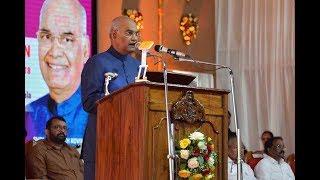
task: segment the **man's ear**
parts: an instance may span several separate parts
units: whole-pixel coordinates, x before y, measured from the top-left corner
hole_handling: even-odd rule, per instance
[[[86,35],[84,40],[83,41],[83,51],[84,55],[83,60],[83,64],[85,64],[89,58],[90,54],[90,42],[89,37],[90,36]]]
[[[45,130],[46,137],[50,136],[49,135],[49,131],[50,130],[46,129]]]
[[[117,30],[112,30],[111,37],[112,40],[116,39],[117,35]]]
[[[270,146],[268,149],[267,147],[267,152],[269,153],[271,149]]]

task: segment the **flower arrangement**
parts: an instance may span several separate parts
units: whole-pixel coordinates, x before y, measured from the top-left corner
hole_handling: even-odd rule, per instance
[[[178,162],[178,166],[179,170],[178,173],[179,177],[183,179],[187,178],[192,179],[203,179],[208,180],[214,178],[214,170],[217,164],[217,160],[218,156],[214,150],[214,146],[213,141],[210,137],[206,137],[203,133],[196,131],[185,138],[179,141],[176,145],[176,152],[179,157]]]
[[[182,16],[181,20],[180,21],[180,29],[182,33],[183,38],[186,44],[189,45],[191,44],[191,39],[194,38],[196,39],[196,35],[199,28],[198,22],[198,18],[193,15],[190,13],[187,15]]]
[[[128,16],[129,17],[135,21],[137,25],[137,28],[138,30],[143,29],[143,18],[142,13],[137,10],[133,9],[124,9],[123,14],[124,15]]]

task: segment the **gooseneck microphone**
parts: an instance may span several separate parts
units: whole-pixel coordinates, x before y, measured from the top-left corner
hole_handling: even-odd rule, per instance
[[[191,58],[190,56],[176,50],[167,48],[161,45],[155,45],[154,50],[155,48],[155,51],[162,53],[167,53],[174,56],[176,58],[182,57],[185,58]]]

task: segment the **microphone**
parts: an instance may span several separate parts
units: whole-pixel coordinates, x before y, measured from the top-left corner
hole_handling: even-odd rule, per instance
[[[167,53],[174,56],[176,58],[182,57],[185,58],[191,58],[190,56],[176,50],[167,48],[161,45],[155,45],[154,50],[155,48],[155,51],[162,53]]]
[[[116,73],[108,72],[104,74],[106,78],[108,78],[110,80],[115,78],[119,75]]]
[[[104,86],[105,90],[104,88],[105,92],[105,96],[111,93],[108,91],[108,89],[109,81],[113,80],[113,79],[118,77],[118,74],[116,73],[108,72],[104,74],[105,78],[105,88]]]

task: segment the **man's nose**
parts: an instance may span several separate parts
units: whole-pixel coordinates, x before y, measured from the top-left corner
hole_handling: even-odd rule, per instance
[[[60,133],[64,133],[66,131],[62,128],[59,128],[58,131]]]
[[[54,38],[52,41],[50,51],[50,55],[54,57],[58,57],[61,56],[63,51],[61,50],[63,50],[59,42],[58,38]]]
[[[139,35],[135,33],[133,33],[131,40],[136,41],[140,40],[139,39]]]

